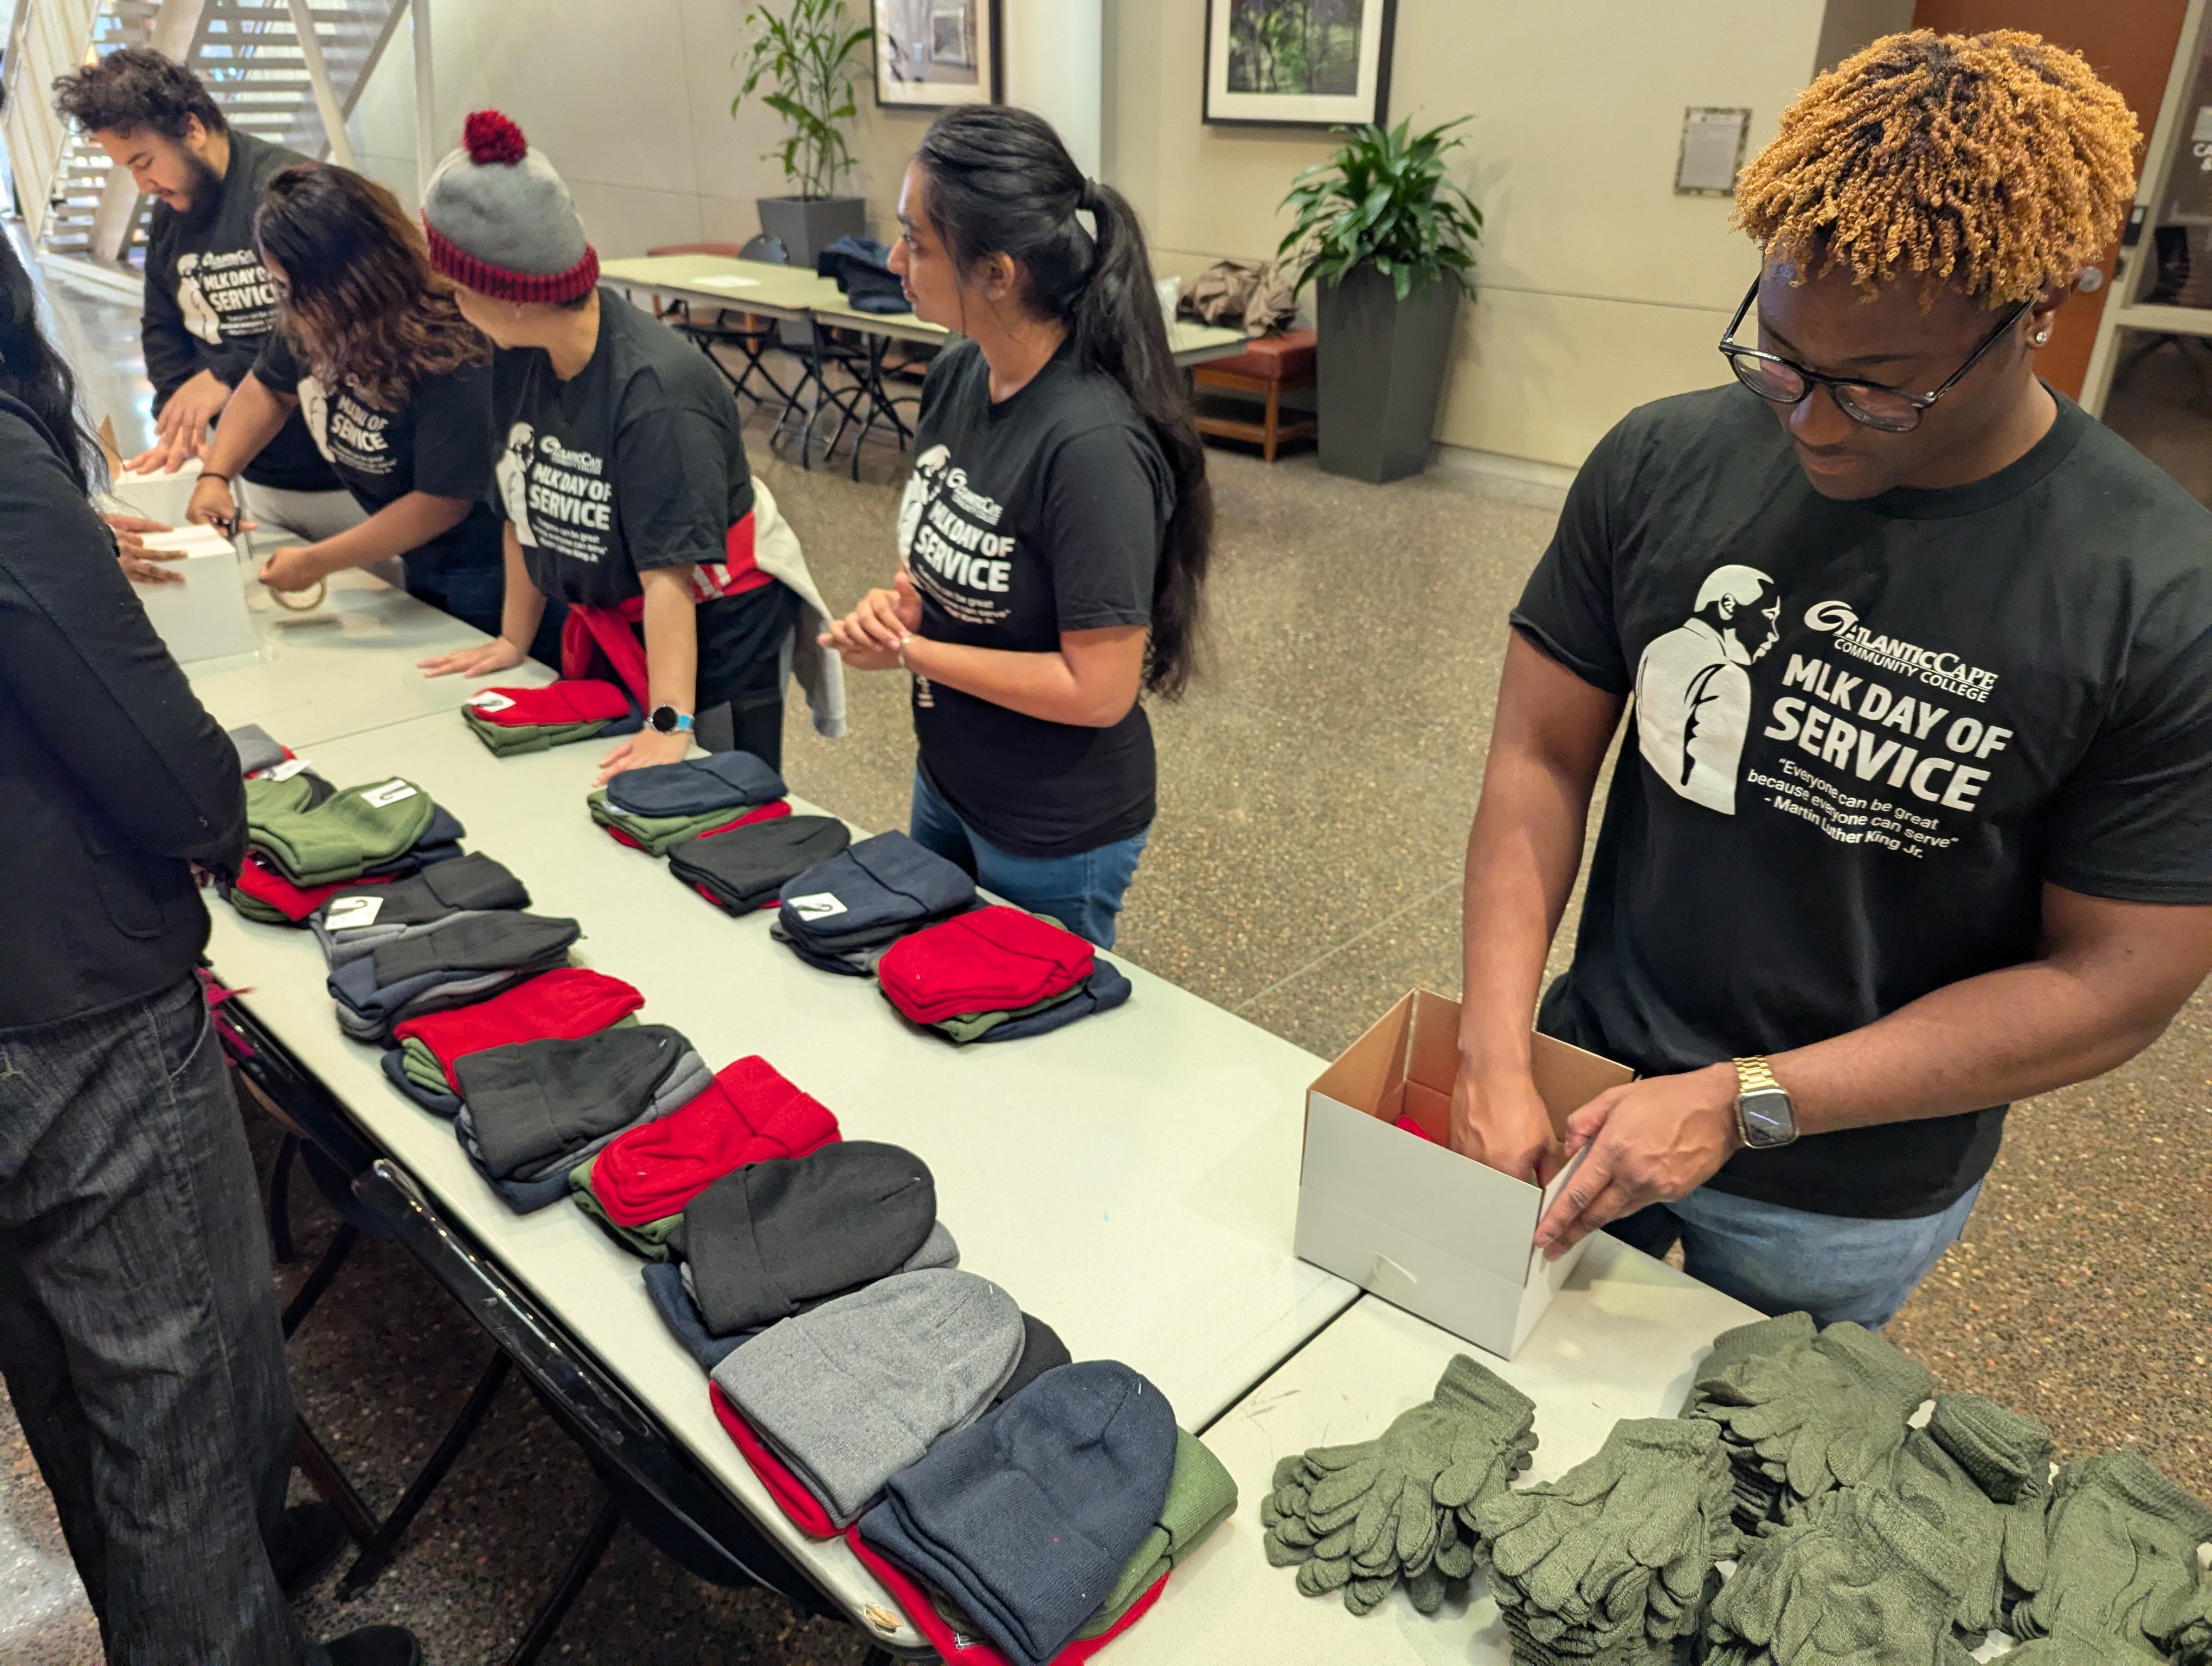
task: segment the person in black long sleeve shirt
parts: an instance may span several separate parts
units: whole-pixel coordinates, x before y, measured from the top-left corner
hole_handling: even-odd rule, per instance
[[[420,1650],[404,1632],[381,1626],[311,1650],[285,1597],[286,1576],[313,1570],[316,1512],[334,1549],[326,1509],[285,1510],[295,1420],[254,1171],[196,966],[210,931],[191,866],[234,873],[246,846],[239,754],[201,705],[131,593],[107,532],[86,501],[75,434],[56,433],[29,404],[0,393],[0,838],[10,857],[0,872],[0,1375],[45,1479],[112,1660],[221,1661],[234,1666],[420,1666]]]
[[[203,85],[186,69],[146,48],[118,50],[57,82],[56,109],[90,135],[155,202],[148,236],[142,343],[157,418],[155,444],[130,463],[134,470],[163,471],[205,453],[207,430],[253,365],[276,325],[277,301],[253,239],[252,219],[269,178],[307,158],[230,126]],[[286,529],[307,542],[337,535],[363,518],[297,413],[243,471],[246,512],[265,529]]]

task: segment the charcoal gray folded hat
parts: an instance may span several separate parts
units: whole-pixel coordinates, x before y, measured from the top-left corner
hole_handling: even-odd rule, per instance
[[[1007,1292],[975,1274],[954,1269],[927,1269],[896,1275],[774,1327],[728,1356],[712,1373],[714,1382],[842,1528],[856,1518],[893,1475],[919,1460],[940,1437],[973,1423],[1018,1363],[1024,1340],[1020,1310]]]
[[[530,148],[519,126],[500,112],[485,110],[470,113],[465,124],[464,145],[441,160],[424,193],[421,211],[432,266],[456,283],[499,300],[559,304],[591,291],[599,277],[599,262],[565,183],[544,154]]]
[[[842,1140],[801,1157],[747,1164],[714,1183],[686,1207],[679,1236],[671,1243],[690,1268],[690,1284],[709,1331],[720,1335],[758,1329],[799,1314],[821,1299],[851,1291],[896,1273],[926,1243],[937,1218],[933,1178],[922,1159],[894,1145]]]
[[[495,1047],[465,1055],[453,1066],[470,1120],[465,1132],[473,1140],[487,1172],[495,1179],[543,1177],[538,1170],[554,1162],[564,1177],[579,1147],[647,1120],[657,1102],[671,1111],[687,1101],[707,1078],[703,1065],[681,1033],[668,1025],[616,1026],[582,1038],[547,1038]],[[664,1095],[658,1091],[672,1076],[682,1077],[682,1087]]]

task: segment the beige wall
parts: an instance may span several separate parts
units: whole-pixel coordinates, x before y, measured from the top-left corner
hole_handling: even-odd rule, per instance
[[[1685,106],[1744,106],[1753,109],[1752,147],[1771,137],[1781,107],[1810,77],[1825,9],[1816,0],[1401,0],[1390,113],[1425,125],[1472,113],[1458,175],[1486,215],[1476,303],[1464,308],[1437,437],[1451,444],[1571,465],[1632,404],[1668,392],[1711,385],[1725,374],[1714,344],[1756,265],[1749,244],[1727,230],[1728,201],[1674,196],[1671,186]],[[1326,134],[1205,126],[1200,97],[1206,0],[1121,0],[1110,9],[1109,170],[1143,211],[1164,271],[1192,275],[1218,257],[1271,255],[1283,228],[1275,207],[1297,170],[1327,155]]]

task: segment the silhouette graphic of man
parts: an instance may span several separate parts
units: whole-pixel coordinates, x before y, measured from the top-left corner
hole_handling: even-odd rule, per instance
[[[511,427],[503,452],[495,468],[495,480],[509,520],[514,526],[520,544],[526,547],[535,547],[537,543],[528,514],[529,457],[534,435],[533,426],[520,421]]]
[[[1680,627],[1651,641],[1638,661],[1635,686],[1639,751],[1650,767],[1678,795],[1723,814],[1734,815],[1740,757],[1752,710],[1752,684],[1746,667],[1765,654],[1778,639],[1779,591],[1769,575],[1747,566],[1730,564],[1711,572],[1697,593],[1692,617]]]

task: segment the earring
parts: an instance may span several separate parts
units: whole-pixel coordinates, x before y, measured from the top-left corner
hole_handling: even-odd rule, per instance
[[[2047,327],[2038,331],[2032,338],[2031,344],[2038,349],[2047,344],[2051,337],[2051,331]]]

